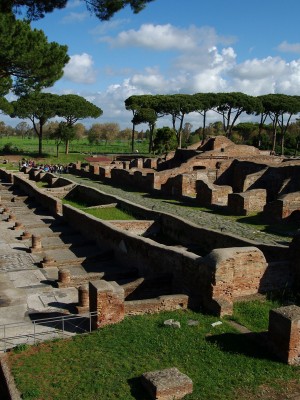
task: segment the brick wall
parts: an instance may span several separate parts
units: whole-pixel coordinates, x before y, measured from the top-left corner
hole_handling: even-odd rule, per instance
[[[228,208],[229,212],[233,215],[247,215],[254,212],[262,212],[266,203],[266,189],[252,189],[254,190],[249,190],[243,193],[232,193],[228,195]]]

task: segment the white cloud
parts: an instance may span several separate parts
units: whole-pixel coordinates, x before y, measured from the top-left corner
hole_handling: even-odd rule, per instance
[[[289,43],[285,41],[282,42],[282,43],[278,45],[277,49],[282,52],[298,53],[299,55],[300,51],[300,43]]]
[[[192,26],[186,29],[182,29],[175,27],[170,24],[163,25],[143,24],[138,31],[133,29],[126,31],[122,31],[115,38],[111,37],[100,37],[99,41],[109,43],[111,46],[118,47],[132,46],[141,47],[162,51],[169,50],[178,50],[186,52],[197,49],[199,47],[216,45],[218,43],[228,44],[233,42],[234,38],[230,37],[226,38],[217,35],[215,29],[210,27],[205,27],[199,28]]]
[[[63,18],[62,18],[61,22],[64,23],[71,23],[75,22],[76,23],[80,23],[85,20],[89,17],[89,13],[87,12],[70,12],[70,13]]]
[[[94,68],[94,63],[92,57],[86,53],[81,54],[70,56],[70,60],[64,69],[64,78],[73,82],[80,83],[93,84],[96,80],[96,72]]]
[[[263,79],[274,76],[282,74],[286,66],[285,61],[278,57],[268,57],[263,59],[259,59],[255,58],[251,60],[247,60],[244,62],[238,65],[232,70],[232,74],[237,78],[241,79],[245,78],[250,79]]]
[[[66,9],[67,8],[77,8],[81,6],[82,6],[82,1],[80,0],[69,0],[67,3]]]
[[[283,93],[292,95],[300,93],[300,60],[295,60],[289,63],[278,57],[268,57],[264,59],[258,59],[248,60],[238,65],[229,72],[232,79],[231,86],[232,90],[238,90],[253,95],[258,95],[268,93]]]

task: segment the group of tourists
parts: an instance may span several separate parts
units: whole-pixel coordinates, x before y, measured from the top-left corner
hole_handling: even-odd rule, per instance
[[[28,160],[24,158],[23,158],[19,164],[19,168],[27,167],[36,169],[37,170],[41,170],[45,172],[56,173],[68,173],[69,171],[69,165],[55,164],[38,164],[33,160]]]

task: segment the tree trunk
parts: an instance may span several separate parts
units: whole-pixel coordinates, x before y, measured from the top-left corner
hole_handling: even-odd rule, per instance
[[[203,122],[202,137],[202,145],[205,141],[206,137],[205,129],[206,131],[206,111],[204,111],[203,118]]]
[[[38,154],[40,158],[42,155],[42,129],[41,127],[38,137]]]
[[[134,152],[134,144],[135,128],[135,124],[133,124],[132,129],[131,144],[131,151]]]
[[[56,145],[56,151],[57,149],[56,153],[58,153],[56,155],[58,159],[59,153],[59,144]]]
[[[69,154],[69,140],[67,139],[65,143],[65,154]]]
[[[153,134],[155,125],[150,125],[149,128],[149,148],[148,150],[150,154],[152,152],[153,142]]]
[[[273,130],[272,147],[272,154],[275,154],[275,150],[277,137],[277,120],[274,120],[273,125]]]
[[[284,149],[285,139],[285,135],[286,134],[282,133],[281,138],[281,155],[284,155]]]

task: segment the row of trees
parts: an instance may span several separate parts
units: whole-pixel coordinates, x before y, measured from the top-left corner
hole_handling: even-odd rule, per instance
[[[224,134],[229,138],[232,136],[233,129],[242,114],[253,115],[259,117],[259,137],[268,118],[271,122],[272,126],[272,144],[271,149],[274,153],[277,140],[277,132],[279,129],[281,144],[281,153],[284,154],[284,142],[286,133],[292,118],[300,113],[300,96],[293,96],[282,94],[271,94],[254,97],[240,92],[232,92],[228,93],[198,93],[190,95],[186,94],[160,95],[137,95],[131,96],[125,100],[125,105],[126,109],[131,111],[133,115],[132,122],[133,126],[132,131],[132,138],[134,138],[135,126],[141,123],[148,123],[150,132],[149,153],[152,149],[153,143],[153,135],[157,119],[167,115],[171,116],[173,130],[176,134],[179,149],[182,144],[182,136],[185,116],[190,113],[195,112],[199,113],[202,117],[202,139],[205,140],[207,112],[213,111],[221,116]]]
[[[48,93],[35,92],[19,98],[18,100],[11,103],[12,110],[11,117],[17,117],[23,119],[29,119],[32,123],[34,131],[38,137],[39,141],[38,155],[42,156],[42,146],[44,127],[48,120],[55,117],[60,117],[62,120],[54,131],[52,137],[56,140],[57,148],[63,141],[66,146],[66,153],[68,155],[69,143],[75,136],[75,131],[74,126],[78,121],[89,117],[96,118],[102,114],[102,110],[82,97],[77,95],[70,94],[61,96]]]

